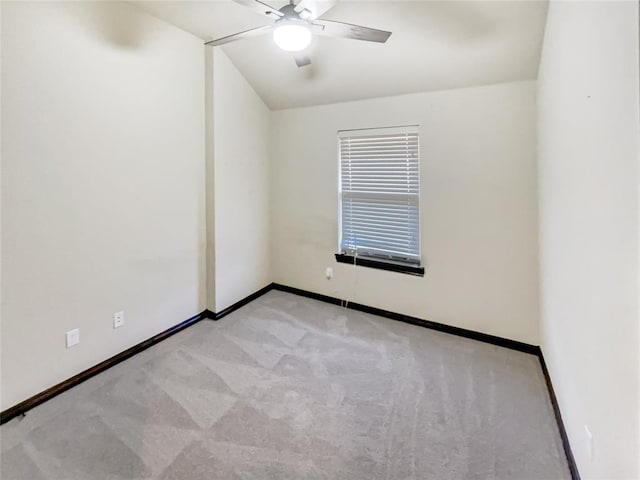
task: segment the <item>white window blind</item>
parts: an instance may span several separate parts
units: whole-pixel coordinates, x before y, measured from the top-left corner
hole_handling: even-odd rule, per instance
[[[372,257],[416,265],[420,265],[419,212],[420,174],[419,169],[419,132],[417,126],[343,131],[338,132],[340,169],[340,248],[343,254]]]

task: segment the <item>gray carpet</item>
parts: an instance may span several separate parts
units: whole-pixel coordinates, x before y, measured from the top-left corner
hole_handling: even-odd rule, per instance
[[[318,479],[408,480],[413,479],[469,479],[542,480],[571,479],[537,357],[326,304],[274,290],[218,322],[203,321],[144,352],[0,427],[2,444],[1,473],[2,480],[77,479],[283,480]]]

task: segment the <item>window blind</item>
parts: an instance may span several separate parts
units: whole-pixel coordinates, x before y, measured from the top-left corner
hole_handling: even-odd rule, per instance
[[[380,129],[338,131],[340,171],[340,249],[344,254],[372,257],[413,264],[420,264],[419,214],[420,175],[419,170],[419,136],[418,127],[396,127]]]

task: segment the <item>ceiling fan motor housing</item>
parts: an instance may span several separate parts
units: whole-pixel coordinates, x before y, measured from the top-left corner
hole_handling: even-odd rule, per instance
[[[311,17],[312,12],[308,9],[304,9],[299,12],[295,10],[296,6],[293,4],[288,4],[279,9],[279,10],[283,15],[276,23],[280,21],[287,20],[300,20],[307,23],[307,19]]]

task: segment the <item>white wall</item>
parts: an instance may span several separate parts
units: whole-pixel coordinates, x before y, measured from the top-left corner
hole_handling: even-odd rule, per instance
[[[2,2],[2,410],[9,407],[205,309],[204,140],[204,48],[200,40],[124,4],[105,2],[35,3]],[[65,350],[65,331],[80,328],[81,344]],[[127,325],[117,330],[112,329],[112,313],[124,309]]]
[[[270,112],[260,98],[221,50],[217,49],[213,54],[213,171],[214,198],[215,304],[211,309],[218,312],[265,286],[271,282],[269,239],[269,183],[268,178]]]
[[[273,277],[276,282],[389,310],[534,344],[538,343],[538,291],[535,82],[518,82],[491,86],[419,94],[273,112],[271,178],[271,204]],[[421,244],[426,272],[424,278],[335,263],[338,239],[338,171],[336,134],[339,129],[419,124],[421,128]],[[324,278],[325,266],[334,267],[335,277],[329,281]]]
[[[638,301],[638,226],[639,92],[638,65],[639,19],[637,2],[554,2],[550,6],[539,78],[539,133],[540,235],[542,345],[574,453],[583,479],[640,479],[638,433],[639,388]],[[588,458],[585,424],[594,436],[593,459]]]

